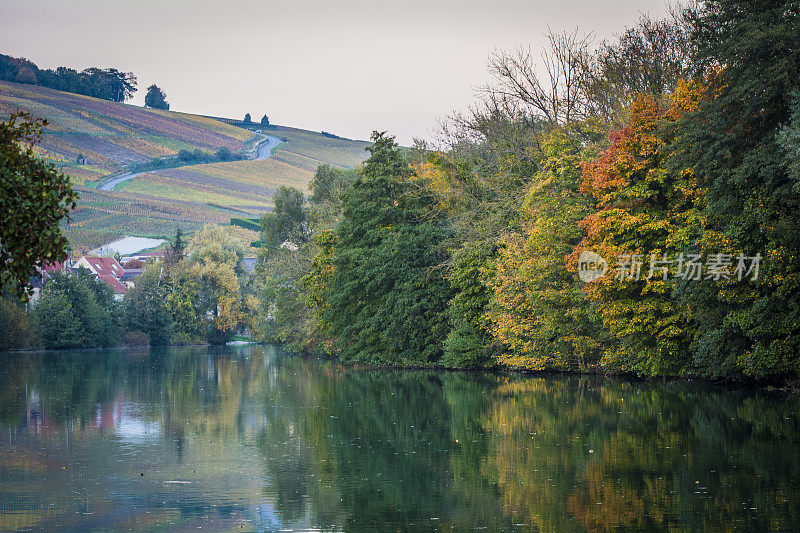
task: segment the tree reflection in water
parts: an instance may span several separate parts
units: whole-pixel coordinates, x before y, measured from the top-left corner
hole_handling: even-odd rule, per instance
[[[174,526],[265,530],[314,528],[356,531],[414,528],[567,531],[625,529],[694,529],[797,530],[800,526],[797,398],[783,393],[724,388],[687,382],[641,382],[593,377],[535,377],[429,371],[355,370],[258,346],[241,348],[174,348],[161,350],[52,352],[3,355],[0,361],[0,429],[5,449],[0,458],[0,529],[69,527],[78,529]]]

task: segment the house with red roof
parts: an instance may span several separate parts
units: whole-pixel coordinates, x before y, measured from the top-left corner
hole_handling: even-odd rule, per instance
[[[102,275],[112,275],[116,277],[122,277],[124,270],[114,257],[100,257],[82,256],[74,265],[75,268],[80,268],[81,266],[88,269],[93,273],[99,276]]]
[[[114,299],[121,300],[129,288],[122,280],[126,272],[114,257],[97,257],[83,256],[74,264],[74,268],[85,268],[89,270],[114,291]]]

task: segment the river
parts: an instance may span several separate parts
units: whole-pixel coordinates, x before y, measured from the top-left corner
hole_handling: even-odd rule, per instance
[[[504,375],[431,371],[359,370],[285,353],[270,346],[246,346],[0,354],[0,529],[130,530],[139,529],[262,531],[467,531],[742,530],[800,530],[800,420],[797,397],[778,392],[683,381],[636,381],[598,377]]]

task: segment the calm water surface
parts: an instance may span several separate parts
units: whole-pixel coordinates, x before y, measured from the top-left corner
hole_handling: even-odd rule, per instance
[[[130,530],[139,529],[260,531],[313,530],[360,531],[436,530],[545,531],[662,530],[800,530],[800,420],[797,396],[745,389],[727,390],[706,384],[612,380],[593,377],[535,377],[425,371],[358,371],[286,354],[269,347],[247,347],[0,354],[0,529]]]

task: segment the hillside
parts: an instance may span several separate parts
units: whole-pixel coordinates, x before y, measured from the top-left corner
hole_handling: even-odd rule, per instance
[[[106,191],[97,188],[107,177],[160,158],[173,158],[181,150],[200,150],[210,154],[223,147],[235,153],[249,151],[263,136],[239,126],[236,121],[169,111],[153,110],[30,85],[0,82],[0,118],[17,111],[25,111],[49,123],[36,150],[38,155],[54,162],[70,175],[80,196],[79,204],[65,230],[74,248],[80,250],[95,247],[125,235],[148,237],[169,237],[179,225],[187,234],[208,223],[227,224],[231,217],[255,217],[270,209],[274,192],[282,184],[305,190],[319,164],[353,167],[365,159],[368,143],[284,126],[269,126],[263,132],[281,141],[267,159],[218,162],[160,169],[137,176]],[[246,242],[254,240],[256,234],[240,228],[230,228]]]

